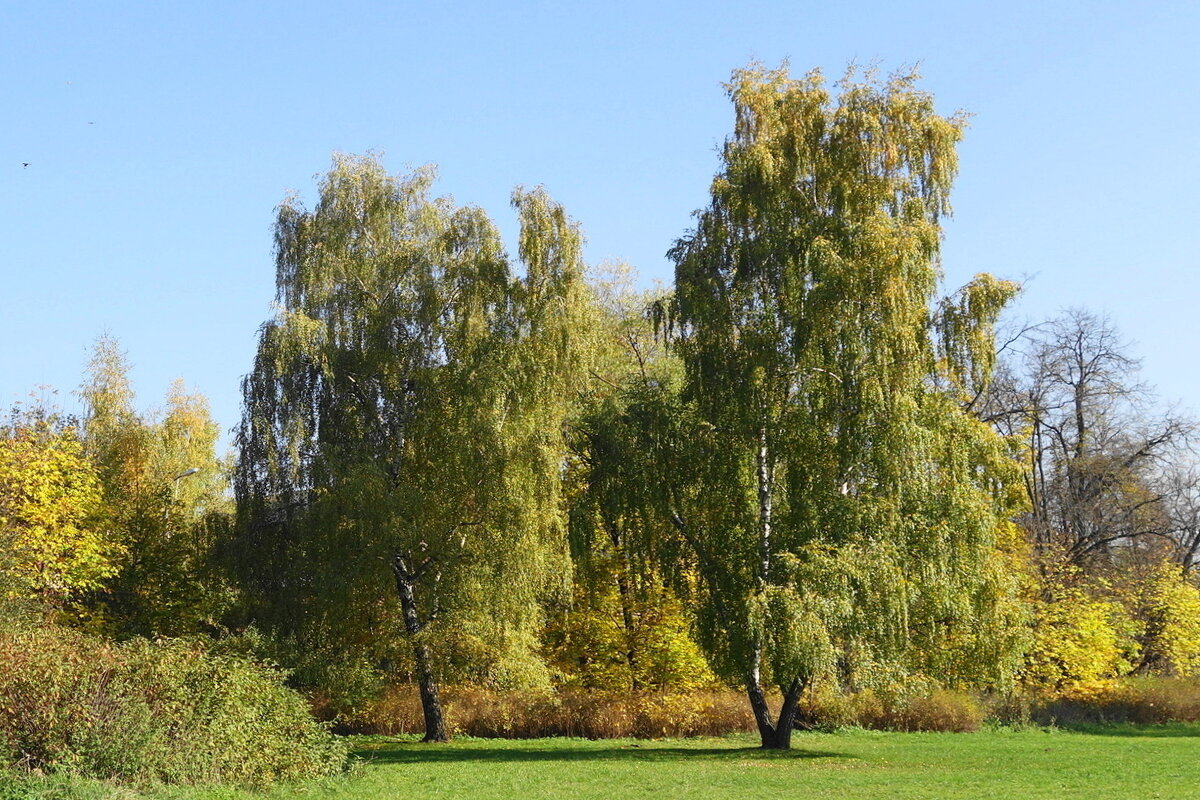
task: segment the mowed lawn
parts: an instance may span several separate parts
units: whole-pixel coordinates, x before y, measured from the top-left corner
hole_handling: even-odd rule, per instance
[[[447,745],[425,745],[406,739],[374,738],[361,740],[359,755],[367,761],[352,776],[305,790],[277,790],[271,796],[337,798],[447,798],[535,800],[539,798],[736,798],[793,797],[850,798],[964,798],[991,800],[1010,798],[1081,798],[1085,800],[1148,800],[1152,798],[1200,798],[1200,724],[1096,729],[1088,732],[995,730],[972,734],[946,734],[851,732],[797,735],[791,753],[769,753],[755,749],[753,737],[651,741],[597,741],[550,739],[520,741],[461,739]]]

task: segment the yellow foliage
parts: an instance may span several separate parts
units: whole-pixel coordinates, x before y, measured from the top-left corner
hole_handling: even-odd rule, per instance
[[[624,597],[618,590],[614,570],[622,568],[613,564],[594,565],[600,574],[577,586],[575,606],[549,627],[545,636],[547,657],[569,685],[604,691],[627,691],[631,689],[650,689],[688,692],[713,685],[716,679],[690,632],[689,624],[680,601],[668,590],[629,591]]]
[[[120,547],[110,541],[99,523],[100,484],[93,468],[84,455],[82,446],[72,429],[56,430],[49,422],[40,421],[18,424],[0,433],[0,567],[7,575],[6,593],[11,597],[38,597],[61,600],[76,592],[98,587],[103,579],[113,574]]]
[[[1179,676],[1200,676],[1200,590],[1185,577],[1177,565],[1164,562],[1158,566],[1145,587],[1142,603],[1146,619],[1146,662],[1154,671]]]
[[[1034,628],[1033,643],[1026,657],[1026,665],[1022,678],[1026,686],[1060,689],[1122,675],[1130,670],[1138,649],[1133,637],[1136,625],[1123,605],[1113,600],[1092,596],[1079,587],[1060,588],[1048,599],[1033,602]]]

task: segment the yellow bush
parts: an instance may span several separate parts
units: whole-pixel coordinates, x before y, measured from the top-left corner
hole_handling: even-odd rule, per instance
[[[98,478],[73,430],[57,430],[48,423],[37,421],[0,430],[0,571],[8,596],[63,600],[75,592],[97,588],[116,571],[116,558],[122,552],[99,523],[101,494]]]
[[[444,688],[443,695],[448,726],[457,734],[483,737],[522,738],[557,736],[592,738],[653,738],[728,734],[754,730],[754,721],[744,694],[730,690],[709,690],[684,693],[599,691],[567,686],[555,691],[499,691],[462,686]],[[412,684],[394,686],[343,723],[347,729],[367,733],[420,733],[423,723],[418,691]]]
[[[1177,565],[1164,563],[1155,570],[1145,589],[1143,602],[1146,619],[1145,646],[1145,664],[1154,671],[1177,676],[1195,676],[1200,674],[1200,589],[1190,582]]]
[[[1114,601],[1091,596],[1079,587],[1060,588],[1049,600],[1040,600],[1033,603],[1034,619],[1033,643],[1027,655],[1022,680],[1026,687],[1060,689],[1077,684],[1113,677],[1126,673],[1137,650],[1132,634],[1136,626],[1124,606]]]

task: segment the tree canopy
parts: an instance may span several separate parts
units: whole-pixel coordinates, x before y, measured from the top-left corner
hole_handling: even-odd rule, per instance
[[[540,597],[565,570],[559,486],[564,445],[563,425],[582,361],[587,326],[579,229],[542,190],[515,190],[512,200],[521,222],[518,255],[525,274],[516,275],[495,227],[482,210],[431,197],[432,169],[394,178],[371,158],[338,157],[321,183],[320,200],[311,212],[290,201],[280,207],[276,229],[279,316],[263,327],[254,372],[246,379],[237,486],[246,544],[254,554],[252,582],[272,601],[287,600],[277,624],[296,627],[302,615],[314,616],[402,628],[411,644],[417,678],[422,686],[428,738],[445,739],[435,680],[450,628],[490,641],[494,652],[530,650]],[[496,671],[509,666],[491,658]]]
[[[675,295],[659,306],[659,318],[684,364],[684,382],[671,447],[683,448],[664,477],[666,511],[697,560],[706,644],[726,676],[747,686],[765,747],[787,747],[798,693],[815,679],[836,670],[856,681],[895,667],[929,668],[912,660],[914,639],[952,650],[992,649],[990,663],[1002,671],[1012,649],[1001,634],[1009,588],[995,557],[1012,512],[1011,465],[1001,438],[964,411],[959,393],[943,386],[987,379],[991,324],[1016,287],[982,276],[940,319],[932,311],[939,273],[940,220],[947,212],[963,118],[940,116],[913,74],[843,80],[834,99],[819,72],[795,79],[784,68],[736,70],[728,87],[736,118],[707,207],[698,213],[696,227],[670,251],[676,266]],[[769,718],[761,683],[769,679],[784,693],[779,720]],[[934,346],[941,321],[946,347]]]

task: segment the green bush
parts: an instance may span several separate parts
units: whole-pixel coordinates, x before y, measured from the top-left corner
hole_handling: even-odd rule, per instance
[[[117,646],[63,628],[21,626],[0,632],[0,744],[9,762],[17,767],[124,780],[261,785],[334,773],[346,763],[346,746],[312,718],[305,698],[283,686],[283,673],[237,656],[212,654],[202,642],[136,640]]]

